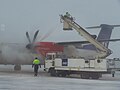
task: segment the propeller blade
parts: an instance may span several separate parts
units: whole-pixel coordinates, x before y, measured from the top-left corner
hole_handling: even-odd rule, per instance
[[[38,34],[39,30],[37,30],[34,35],[34,37],[32,43],[34,43]]]
[[[31,44],[31,42],[28,32],[26,32],[26,36],[30,44]]]

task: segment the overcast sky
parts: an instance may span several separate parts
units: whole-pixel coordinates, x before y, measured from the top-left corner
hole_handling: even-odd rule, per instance
[[[62,30],[62,24],[60,23],[60,19],[59,15],[61,14],[65,14],[66,11],[70,13],[72,16],[76,18],[76,22],[85,28],[85,27],[90,26],[99,25],[103,23],[106,24],[120,24],[120,1],[118,0],[0,0],[0,41],[3,42],[17,42],[22,43],[26,41],[27,42],[25,35],[25,32],[28,31],[30,32],[31,37],[33,37],[33,34],[38,28],[40,31],[38,38],[38,41],[40,41],[41,37],[42,36],[49,32],[52,32],[52,34],[47,38],[42,41],[53,41],[57,42],[62,41],[66,41],[83,40],[79,34],[74,30],[74,31],[67,32]],[[110,47],[113,51],[114,53],[110,56],[113,57],[119,57],[120,43],[120,42],[116,42],[114,43],[110,43]],[[120,38],[120,28],[115,28],[113,31],[112,37],[110,38]],[[86,30],[92,34],[97,34],[99,33],[99,29],[95,29],[91,30]]]

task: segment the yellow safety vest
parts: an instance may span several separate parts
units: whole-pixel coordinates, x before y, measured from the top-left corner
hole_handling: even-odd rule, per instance
[[[33,61],[33,64],[40,64],[40,60],[36,59]]]

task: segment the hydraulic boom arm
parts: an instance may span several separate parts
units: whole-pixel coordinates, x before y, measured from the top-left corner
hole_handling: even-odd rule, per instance
[[[64,27],[62,28],[65,30],[70,30],[68,29],[72,30],[73,27],[81,36],[82,36],[97,48],[98,52],[100,53],[98,57],[97,55],[96,58],[101,58],[106,57],[111,54],[111,50],[110,50],[107,48],[102,44],[92,37],[88,32],[75,22],[71,16],[69,16],[63,15],[65,16],[61,15],[60,14],[61,20],[63,20]]]

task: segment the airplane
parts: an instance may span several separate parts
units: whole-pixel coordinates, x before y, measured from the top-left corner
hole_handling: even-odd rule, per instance
[[[95,46],[88,41],[72,41],[70,42],[62,42],[56,43],[63,46],[64,46],[64,54],[68,57],[77,57],[84,58],[86,60],[90,59],[94,59],[96,55],[97,56],[99,54]],[[120,27],[120,25],[114,25],[102,24],[99,26],[87,27],[87,29],[90,29],[101,28],[100,33],[99,31],[98,37],[95,35],[91,35],[92,37],[101,43],[107,48],[108,48],[110,40],[111,41],[120,41],[120,39],[110,39],[112,32],[112,31],[114,28],[115,27]],[[112,53],[111,51],[110,55]]]
[[[35,33],[32,42],[31,40],[28,32],[26,32],[26,36],[28,40],[29,43],[27,45],[23,44],[5,43],[0,43],[0,64],[6,64],[4,65],[10,64],[15,65],[14,68],[14,70],[21,70],[21,65],[31,65],[34,58],[36,57],[40,58],[41,61],[44,66],[44,61],[46,54],[47,53],[52,52],[59,53],[63,53],[69,57],[80,57],[90,59],[88,58],[93,58],[97,53],[96,48],[90,42],[86,41],[80,41],[62,42],[36,42],[36,39],[39,32],[39,30],[38,29]],[[101,30],[98,36],[98,38],[96,35],[90,35],[94,38],[95,38],[97,37],[96,41],[97,40],[103,44],[107,47],[108,47],[110,41],[119,41],[120,39],[110,39],[112,33],[112,29],[115,27],[119,27],[120,25],[113,25],[101,24],[100,26],[92,27],[88,27],[89,29],[96,28],[101,28]]]

